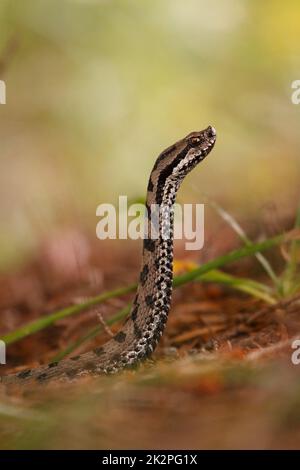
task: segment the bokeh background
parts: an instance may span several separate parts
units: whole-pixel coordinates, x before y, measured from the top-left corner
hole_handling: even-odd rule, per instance
[[[210,158],[184,182],[180,197],[181,202],[202,202],[203,192],[221,204],[237,218],[257,217],[267,204],[276,204],[278,212],[294,211],[299,199],[300,141],[300,107],[291,103],[291,82],[300,78],[300,3],[296,0],[209,0],[0,0],[0,79],[5,80],[7,88],[7,105],[0,105],[0,269],[7,269],[19,263],[32,253],[42,237],[54,228],[69,224],[87,227],[93,235],[97,223],[96,208],[100,202],[117,202],[119,194],[126,194],[132,199],[144,196],[149,173],[158,153],[189,132],[211,124],[218,130],[218,142]]]

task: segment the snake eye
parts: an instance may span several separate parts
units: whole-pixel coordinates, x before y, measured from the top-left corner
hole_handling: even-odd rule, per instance
[[[193,146],[197,146],[201,141],[200,137],[192,137],[190,140],[191,145]]]

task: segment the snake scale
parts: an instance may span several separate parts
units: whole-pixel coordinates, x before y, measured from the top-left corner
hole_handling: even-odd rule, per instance
[[[165,327],[169,312],[172,292],[173,270],[173,207],[178,189],[185,176],[200,162],[207,156],[214,146],[216,139],[216,133],[214,128],[210,126],[204,130],[193,132],[166,149],[158,157],[150,175],[147,191],[146,207],[148,214],[145,227],[149,236],[144,238],[143,247],[142,264],[137,292],[129,315],[120,331],[104,345],[84,354],[33,369],[24,370],[19,373],[0,377],[3,384],[15,384],[33,382],[43,383],[53,379],[73,379],[88,374],[114,373],[136,364],[150,356],[157,345]],[[150,236],[154,221],[154,217],[158,224],[158,233],[155,238]],[[155,211],[151,211],[152,207],[159,208]]]

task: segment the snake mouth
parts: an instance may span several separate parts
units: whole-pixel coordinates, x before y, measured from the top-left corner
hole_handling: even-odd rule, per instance
[[[206,141],[205,144],[205,146],[201,148],[200,153],[199,151],[199,156],[201,156],[203,158],[207,156],[211,151],[215,144],[215,140],[210,139],[212,140],[208,141]]]

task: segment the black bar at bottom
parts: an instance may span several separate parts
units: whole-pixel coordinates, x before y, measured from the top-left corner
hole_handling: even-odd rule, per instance
[[[270,465],[274,459],[277,466],[282,464],[286,467],[290,458],[293,460],[297,452],[279,451],[224,451],[170,450],[65,450],[26,451],[22,450],[18,451],[7,450],[0,453],[0,466],[4,469],[4,465],[17,464],[20,469],[27,468],[38,468],[44,470],[42,466],[48,465],[51,466],[58,464],[63,465],[83,465],[85,470],[101,467],[105,469],[109,466],[120,466],[133,469],[148,465],[148,467],[157,466],[175,465],[178,467],[187,466],[194,468],[201,466],[204,468],[211,468],[213,464],[218,463],[223,469],[227,462],[231,465],[236,463],[244,467],[248,465],[252,467],[256,464],[265,465]]]

